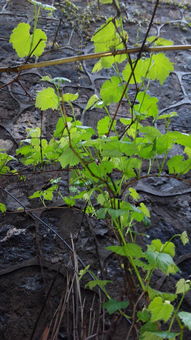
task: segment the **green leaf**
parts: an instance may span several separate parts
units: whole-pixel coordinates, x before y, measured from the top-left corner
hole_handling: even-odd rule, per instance
[[[79,272],[79,280],[83,279],[81,278],[84,277],[84,275],[86,275],[89,271],[90,265],[85,266],[83,269],[82,268]]]
[[[162,292],[154,289],[150,287],[148,287],[147,291],[150,299],[152,300],[156,297],[159,296],[164,300],[174,301],[177,297],[177,295],[175,294],[170,293],[166,292]]]
[[[100,100],[98,96],[95,94],[91,96],[88,101],[84,110],[84,111],[88,111],[87,110],[94,107],[96,103]]]
[[[155,97],[151,97],[151,96],[144,92],[139,92],[137,96],[137,101],[138,99],[139,103],[138,105],[134,105],[134,110],[138,113],[143,115],[143,119],[150,116],[155,117],[158,115],[158,107],[157,102],[158,104],[158,98]]]
[[[148,78],[152,80],[158,80],[160,83],[162,85],[169,75],[174,69],[173,63],[170,61],[168,57],[166,57],[164,53],[159,53],[152,56],[152,64],[149,70],[147,77]]]
[[[145,332],[153,332],[158,331],[158,328],[157,323],[153,323],[149,321],[147,322],[140,328],[141,336],[140,340],[142,340],[142,338],[143,340],[142,335],[145,334]],[[148,339],[146,339],[145,338],[145,337],[143,338],[146,340]]]
[[[167,163],[170,175],[171,174],[185,174],[191,170],[191,159],[184,160],[183,156],[181,155],[176,155],[169,159]]]
[[[44,89],[39,92],[38,93],[36,99],[35,106],[40,109],[42,110],[53,109],[57,109],[59,104],[59,99],[55,92],[53,88],[49,87]]]
[[[101,208],[97,210],[96,213],[96,217],[99,219],[104,219],[107,213],[108,209],[106,208]]]
[[[175,263],[174,262],[171,256],[165,253],[161,253],[157,251],[155,251],[147,250],[145,254],[146,254],[146,257],[149,263],[153,268],[154,269],[159,269],[164,273],[168,275],[168,274],[173,273],[173,274],[177,272],[179,270]]]
[[[69,165],[72,166],[79,164],[80,160],[79,159],[76,155],[72,150],[70,147],[65,147],[62,154],[59,158],[58,160],[60,163],[62,167],[63,168],[64,168]]]
[[[109,105],[112,103],[118,103],[122,95],[124,88],[123,84],[121,84],[121,81],[119,77],[115,76],[114,76],[107,80],[102,84],[100,91],[100,95],[104,103],[104,105]]]
[[[162,252],[168,254],[173,257],[175,256],[175,246],[173,242],[170,242],[168,241],[163,244],[160,239],[154,239],[153,241],[152,239],[151,245],[148,246],[148,249],[155,250],[159,252]]]
[[[103,306],[107,311],[110,315],[114,313],[119,310],[127,308],[127,307],[129,304],[129,302],[127,301],[118,301],[114,299],[109,299],[108,301],[103,304]]]
[[[164,119],[166,119],[164,120],[168,119],[178,116],[177,112],[170,112],[172,113],[162,114],[157,117],[157,120]]]
[[[187,312],[179,312],[178,315],[179,317],[187,328],[190,330],[191,330],[191,313]]]
[[[169,301],[163,301],[161,297],[155,297],[151,302],[148,307],[148,309],[151,313],[151,322],[162,320],[166,322],[169,320],[173,312],[174,308],[170,303]]]
[[[156,140],[155,147],[156,145],[156,150],[157,154],[162,154],[168,152],[172,147],[172,142],[168,135],[169,134],[164,134],[159,136],[158,136]]]
[[[102,155],[104,156],[113,157],[111,158],[116,157],[116,158],[112,160],[115,162],[115,166],[120,170],[126,171],[125,170],[125,169],[136,168],[140,168],[141,164],[141,160],[140,160],[136,158],[131,158],[127,159],[127,157],[118,157],[126,155],[129,156],[135,155],[138,151],[137,146],[135,142],[127,141],[122,140],[124,141],[113,140],[109,138],[106,139],[102,140],[101,146],[99,144],[99,149],[101,148],[102,150]],[[108,125],[104,124],[106,125],[105,130],[106,130]],[[108,119],[107,121],[102,122],[107,123]],[[115,125],[116,121],[115,123],[114,121],[114,127]]]
[[[184,153],[187,154],[188,158],[191,158],[191,148],[189,147],[185,147],[184,149]]]
[[[13,47],[16,51],[18,56],[20,57],[24,57],[29,55],[30,48],[31,44],[31,39],[29,31],[30,31],[30,25],[26,23],[19,23],[16,28],[12,31],[9,42],[12,43]]]
[[[182,232],[182,234],[180,236],[181,242],[182,240],[183,245],[187,245],[185,244],[189,243],[189,238],[187,232],[188,231],[186,231]]]
[[[127,32],[122,29],[122,24],[121,19],[115,19],[115,23],[114,25],[113,18],[108,18],[104,24],[100,26],[93,36],[91,40],[94,44],[94,48],[95,52],[103,52],[111,50],[111,51],[117,49],[123,49],[124,47],[121,37],[127,42],[128,38],[128,36]],[[100,59],[93,69],[93,72],[99,71],[103,68],[109,68],[111,67],[113,63],[120,63],[126,59],[126,55],[116,55],[118,56],[104,57]],[[117,29],[121,30],[120,31],[120,35],[118,34]]]
[[[144,127],[140,127],[140,129],[139,129],[142,134],[144,134],[148,141],[152,141],[156,138],[161,136],[161,132],[156,128],[152,126],[146,126]]]
[[[142,82],[144,78],[146,78],[150,66],[150,62],[149,58],[145,59],[140,59],[137,63],[133,73],[132,70],[131,66],[128,62],[126,65],[123,71],[122,72],[123,77],[125,81],[129,81],[129,84],[141,83]],[[132,61],[134,65],[135,60],[132,60]],[[134,73],[134,77],[133,75]]]
[[[29,24],[25,23],[19,23],[14,30],[13,30],[9,41],[12,45],[16,52],[19,57],[23,57],[28,56],[32,52],[31,56],[35,55],[36,56],[40,56],[43,52],[46,45],[47,37],[45,33],[40,29],[38,29],[34,30],[33,34],[30,34],[30,30],[31,28]]]
[[[111,47],[113,48],[117,42],[118,44],[119,42],[118,38],[116,34],[116,30],[112,20],[112,18],[109,18],[95,33],[91,39],[91,41],[93,41],[95,48],[95,52],[101,52],[108,51]]]
[[[137,314],[138,320],[139,320],[145,323],[146,322],[150,320],[150,314],[151,316],[150,312],[146,309],[142,310],[144,311],[138,311]]]
[[[73,205],[77,202],[76,201],[73,197],[65,196],[64,195],[63,200],[68,206],[75,206]]]
[[[90,289],[92,289],[97,286],[103,288],[109,283],[113,282],[109,280],[94,280],[90,281],[84,286]]]
[[[169,339],[176,340],[176,338],[179,334],[180,333],[176,333],[165,331],[158,332],[160,331],[154,332],[153,332],[148,331],[144,332],[141,336],[140,340],[159,340],[163,339],[164,340]]]
[[[137,201],[140,197],[139,193],[132,187],[131,187],[127,190],[129,190],[130,195],[133,199]]]
[[[100,0],[100,3],[103,4],[112,4],[113,2],[113,0]]]
[[[62,98],[64,102],[68,102],[75,101],[77,98],[78,100],[79,94],[78,93],[74,94],[70,93],[67,93],[63,94]]]
[[[179,144],[184,146],[191,147],[191,134],[187,134],[176,131],[172,132],[173,131],[169,131],[168,134],[169,138],[171,138],[172,142]]]
[[[149,36],[151,37],[147,38],[147,41],[151,43],[153,43],[153,45],[158,46],[171,46],[175,43],[171,40],[169,40],[162,37],[154,36]]]
[[[126,245],[122,246],[112,246],[106,247],[106,249],[110,250],[115,253],[119,255],[128,257],[128,256],[132,257],[139,258],[145,257],[144,253],[139,245],[138,245],[134,243],[127,243]]]
[[[139,207],[142,212],[143,212],[146,217],[150,217],[150,213],[148,209],[144,203],[142,202],[141,202]]]
[[[176,283],[176,294],[184,294],[190,290],[191,288],[190,280],[186,280],[182,278]]]
[[[29,55],[31,51],[33,51],[31,55],[32,56],[41,56],[44,51],[44,50],[46,46],[47,37],[45,33],[40,29],[36,29],[31,36],[31,39],[32,45],[28,54]]]
[[[6,213],[6,208],[5,204],[1,203],[0,204],[0,212],[4,213],[5,211]]]
[[[5,165],[9,162],[8,161],[16,159],[14,157],[7,154],[8,153],[1,152],[0,155],[0,174],[6,174],[9,170],[10,172],[10,168],[7,166]]]
[[[31,196],[29,196],[30,199],[37,198],[43,198],[45,200],[52,200],[53,198],[54,191],[58,189],[58,185],[52,185],[52,186],[45,190],[42,190],[34,192]]]
[[[153,80],[158,80],[160,83],[162,85],[171,72],[174,70],[173,64],[171,62],[168,57],[166,57],[164,53],[159,53],[154,55],[149,58],[144,59],[140,59],[137,63],[133,73],[132,70],[131,66],[129,63],[127,64],[122,72],[124,80],[128,82],[130,78],[130,84],[141,83],[143,80],[145,78]],[[132,60],[133,64],[134,64],[135,60]],[[134,77],[133,75],[134,72]]]
[[[99,136],[106,135],[108,133],[111,122],[111,118],[107,116],[105,116],[105,117],[99,120],[97,124],[97,128]],[[116,120],[113,125],[113,129],[114,128],[116,124]]]

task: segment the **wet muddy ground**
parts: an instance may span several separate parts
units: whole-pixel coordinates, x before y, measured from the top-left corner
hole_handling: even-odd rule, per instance
[[[76,306],[80,304],[80,296],[75,278],[74,262],[74,247],[83,265],[89,264],[98,273],[102,272],[103,278],[115,281],[114,290],[117,299],[125,296],[123,282],[116,258],[104,249],[113,242],[113,236],[108,227],[107,221],[99,222],[92,218],[86,218],[78,207],[70,209],[66,207],[56,197],[48,208],[44,208],[39,202],[28,198],[34,191],[39,190],[53,177],[62,177],[62,192],[68,194],[68,174],[55,168],[38,169],[38,171],[23,166],[17,161],[12,161],[12,167],[17,169],[26,176],[24,182],[15,177],[0,176],[0,186],[8,192],[0,191],[0,201],[6,203],[8,211],[0,218],[0,290],[1,294],[0,313],[0,340],[26,340],[45,339],[50,325],[59,325],[58,317],[60,310],[66,308],[57,339],[86,339],[99,330],[99,339],[124,339],[129,325],[122,320],[108,320],[98,308],[101,296],[81,287],[82,300],[85,304],[83,319],[84,324],[76,320],[76,331],[72,321]],[[76,63],[23,72],[19,78],[23,86],[19,86],[18,82],[12,82],[13,74],[0,73],[0,85],[10,84],[0,89],[0,148],[4,148],[13,155],[20,141],[26,137],[26,128],[43,127],[43,135],[50,137],[59,113],[46,112],[43,116],[34,106],[34,94],[43,86],[39,80],[42,75],[49,75],[53,77],[66,77],[72,81],[67,90],[81,94],[75,106],[75,114],[80,117],[89,97],[96,92],[101,81],[110,75],[106,73],[91,75],[93,61],[81,63]],[[47,33],[50,42],[47,51],[39,60],[48,60],[92,52],[93,48],[89,38],[105,18],[114,14],[113,8],[104,6],[98,9],[95,1],[76,0],[68,8],[65,1],[54,2],[57,10],[53,17],[49,17],[43,12],[38,23]],[[186,133],[191,133],[191,51],[175,51],[168,54],[176,68],[161,89],[155,83],[150,91],[159,98],[159,105],[161,112],[176,111],[179,115],[172,120],[172,128]],[[159,238],[164,242],[173,235],[186,231],[191,235],[191,195],[187,194],[161,198],[143,191],[142,196],[151,211],[151,226],[145,231],[150,238]],[[0,1],[0,67],[19,64],[19,60],[8,42],[11,31],[20,22],[33,22],[33,6],[25,0]],[[191,8],[187,5],[183,6],[164,3],[159,6],[151,33],[155,35],[160,32],[164,38],[171,39],[177,44],[191,44]],[[129,45],[132,46],[142,41],[152,14],[154,3],[140,0],[123,1],[122,9],[126,19],[125,27],[129,34]],[[180,186],[175,180],[159,179],[145,184],[159,192]],[[87,111],[83,118],[84,125],[95,126],[103,112]],[[191,274],[191,256],[183,257],[180,266],[184,278],[189,278]],[[175,241],[177,248],[177,259],[186,254],[191,254],[191,245],[182,246],[179,241]],[[16,211],[22,205],[32,213],[25,213]],[[191,308],[191,299],[189,295],[185,303],[187,308]],[[164,283],[168,287],[174,283],[170,280]],[[67,296],[69,288],[73,294]],[[54,231],[58,233],[60,238],[56,237]],[[52,4],[52,0],[43,2]],[[40,223],[38,218],[42,219],[44,223]],[[105,328],[100,331],[102,323]],[[180,153],[177,148],[174,153]],[[51,226],[53,232],[46,226]],[[79,337],[74,333],[78,332]]]

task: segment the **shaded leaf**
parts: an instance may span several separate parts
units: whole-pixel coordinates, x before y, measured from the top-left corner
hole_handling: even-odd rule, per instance
[[[103,306],[107,311],[110,315],[114,313],[119,310],[127,308],[127,307],[129,304],[129,302],[127,301],[118,301],[114,299],[109,299],[108,301],[103,304]]]
[[[84,286],[90,289],[92,289],[97,286],[99,287],[103,287],[102,288],[106,286],[107,284],[113,282],[109,280],[93,280],[91,281],[90,281]]]
[[[164,331],[158,332],[160,331],[154,332],[153,332],[148,331],[144,332],[141,336],[140,340],[159,340],[164,339],[162,340],[170,339],[175,340],[176,338],[179,334],[179,333],[170,332],[166,331]]]
[[[126,245],[122,246],[110,246],[106,248],[106,249],[110,250],[115,253],[119,255],[129,257],[127,256],[138,258],[144,257],[145,256],[143,251],[142,250],[140,246],[134,243],[127,243]]]
[[[179,317],[187,328],[190,330],[191,330],[191,313],[187,312],[179,312],[178,315]]]
[[[154,269],[160,269],[163,273],[167,274],[167,275],[171,273],[175,273],[179,270],[175,263],[170,255],[165,253],[161,253],[156,251],[147,250],[145,254],[146,254],[146,257],[149,263],[153,268]]]
[[[166,292],[162,292],[154,289],[150,287],[148,287],[147,291],[150,299],[152,300],[156,297],[158,296],[162,298],[164,300],[174,301],[177,297],[177,295],[175,294],[170,293]]]

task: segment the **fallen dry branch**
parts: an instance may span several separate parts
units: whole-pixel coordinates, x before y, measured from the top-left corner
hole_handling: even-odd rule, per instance
[[[150,52],[148,53],[155,52],[171,51],[180,50],[189,50],[191,49],[191,45],[179,45],[167,46],[163,46],[147,47],[146,45],[143,47],[137,47],[120,50],[111,51],[105,52],[95,53],[83,55],[79,55],[65,58],[51,60],[38,62],[36,63],[24,64],[17,66],[5,67],[1,67],[0,69],[0,73],[5,72],[15,72],[17,73],[27,69],[40,68],[56,65],[58,65],[80,61],[95,59],[105,57],[114,56],[122,54],[133,54],[141,52]]]

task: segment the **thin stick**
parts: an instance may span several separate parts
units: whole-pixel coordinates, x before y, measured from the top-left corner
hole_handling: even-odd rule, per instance
[[[191,49],[191,45],[175,45],[171,46],[160,46],[150,47],[144,46],[144,48],[140,47],[137,47],[119,50],[113,51],[104,52],[88,54],[84,55],[78,55],[66,58],[56,59],[47,61],[37,62],[39,63],[24,64],[19,66],[5,67],[1,67],[0,69],[0,73],[5,72],[15,72],[17,73],[23,70],[31,69],[36,68],[41,68],[55,65],[59,65],[67,63],[72,63],[77,61],[81,61],[95,59],[99,58],[104,57],[114,56],[124,54],[132,54],[142,52],[150,52],[148,53],[155,52],[169,51],[182,50],[189,50]]]

